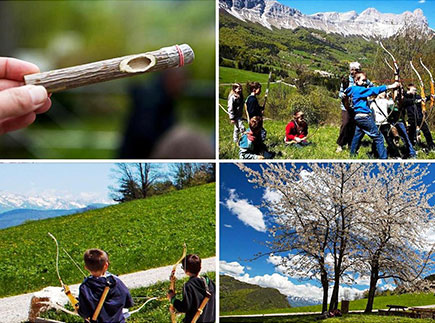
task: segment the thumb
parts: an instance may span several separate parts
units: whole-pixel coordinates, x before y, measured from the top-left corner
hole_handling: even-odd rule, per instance
[[[38,109],[39,108],[43,107],[49,97],[46,90],[43,86],[27,85],[26,86],[16,87],[0,91],[0,119],[23,116]]]

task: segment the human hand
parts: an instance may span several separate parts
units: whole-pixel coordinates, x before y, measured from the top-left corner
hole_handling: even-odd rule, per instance
[[[34,64],[13,58],[4,57],[0,57],[0,134],[20,129],[28,126],[35,121],[36,115],[47,111],[51,105],[51,101],[46,90],[43,86],[28,85],[24,85],[23,77],[25,75],[39,72],[39,68]]]
[[[236,120],[230,120],[231,124],[235,125],[237,123]]]
[[[394,82],[393,84],[388,86],[387,88],[390,89],[395,89],[400,87],[400,82]]]

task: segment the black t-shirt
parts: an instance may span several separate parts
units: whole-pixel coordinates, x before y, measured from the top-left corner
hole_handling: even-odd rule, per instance
[[[188,282],[185,283],[183,287],[183,301],[175,299],[173,304],[177,311],[185,314],[184,322],[191,322],[201,304],[204,299],[206,294],[206,290],[203,278],[199,277],[191,277]],[[205,279],[208,283],[208,288],[211,295],[209,300],[197,322],[215,322],[215,284],[207,277]]]

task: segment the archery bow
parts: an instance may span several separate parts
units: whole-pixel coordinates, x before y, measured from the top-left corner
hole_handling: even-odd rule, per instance
[[[65,294],[68,298],[70,302],[73,307],[75,312],[77,312],[79,308],[79,303],[77,299],[73,296],[68,285],[64,284],[61,278],[59,271],[59,245],[57,240],[54,235],[49,232],[48,231],[48,235],[55,241],[56,245],[56,272],[60,283]]]
[[[186,243],[184,243],[183,248],[183,253],[179,260],[175,263],[173,267],[169,278],[170,280],[170,286],[169,291],[172,291],[175,295],[175,287],[176,279],[175,274],[177,265],[186,257],[187,248]],[[169,310],[171,314],[171,321],[172,323],[176,323],[176,316],[175,309],[172,303],[171,303],[169,307]]]
[[[424,123],[426,119],[426,105],[425,101],[426,97],[424,89],[424,83],[420,75],[413,65],[412,60],[410,61],[410,65],[413,71],[414,71],[418,78],[420,83],[420,87],[421,103],[422,111],[423,115],[421,124],[416,128],[417,134],[416,132],[417,137],[417,141],[419,141],[419,136],[420,130]]]
[[[272,70],[270,70],[268,78],[268,81],[265,93],[265,98],[263,106],[263,110],[265,109],[268,96],[270,85],[271,78],[272,74]]]
[[[430,92],[431,96],[430,97],[430,103],[429,110],[428,114],[431,114],[433,109],[435,98],[435,86],[432,74],[428,68],[423,64],[421,57],[420,58],[420,62],[423,67],[428,73],[430,77],[431,84],[430,87],[431,87]]]
[[[421,100],[422,110],[424,114],[426,112],[426,108],[425,99],[426,97],[424,89],[424,83],[420,75],[413,65],[412,60],[410,61],[410,65],[413,71],[414,71],[418,78],[420,83],[421,96],[422,102]]]
[[[387,50],[384,46],[380,40],[379,43],[380,45],[386,53],[392,58],[394,67],[394,78],[395,82],[399,82],[400,84],[400,69],[396,59],[395,58],[392,53]],[[393,95],[394,102],[395,100],[399,101],[401,98],[401,87],[400,85],[399,89],[394,90]],[[387,63],[390,67],[391,69],[391,66]]]

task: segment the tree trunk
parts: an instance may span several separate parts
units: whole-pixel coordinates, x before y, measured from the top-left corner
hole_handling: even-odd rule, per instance
[[[323,290],[322,310],[322,314],[323,313],[327,311],[328,301],[328,290],[329,286],[327,274],[326,272],[322,272],[321,275],[321,282]]]
[[[331,299],[329,309],[329,311],[333,311],[337,309],[338,307],[339,289],[340,280],[340,276],[338,272],[336,270],[334,278],[334,283],[333,290],[331,295]]]
[[[370,278],[370,284],[367,303],[364,313],[371,313],[373,308],[373,304],[376,290],[376,286],[379,278],[379,267],[378,262],[379,261],[375,260],[375,264],[372,267]]]

